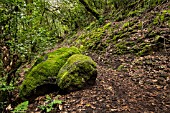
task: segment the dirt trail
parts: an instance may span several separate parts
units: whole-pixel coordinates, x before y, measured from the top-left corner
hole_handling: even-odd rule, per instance
[[[140,112],[151,113],[169,113],[170,107],[170,59],[169,54],[170,56],[170,50],[169,41],[164,42],[164,49],[158,52],[153,52],[148,55],[141,57],[136,56],[132,54],[116,55],[113,53],[114,49],[111,44],[106,50],[106,52],[102,52],[94,53],[94,51],[90,51],[86,54],[92,57],[93,60],[97,62],[98,66],[98,76],[96,80],[96,84],[93,86],[82,90],[69,93],[65,95],[61,95],[60,99],[64,101],[61,105],[57,105],[52,113],[60,112],[58,113],[109,113],[113,112],[126,113],[136,113]],[[170,3],[165,3],[167,4],[158,7],[154,9],[154,12],[146,13],[147,15],[137,19],[143,21],[147,25],[156,15],[151,13],[155,13],[159,9],[160,10],[167,9]],[[45,96],[39,96],[35,101],[35,102],[29,105],[29,112],[39,112],[42,110],[37,109],[37,105],[43,105],[45,100]],[[165,33],[161,34],[167,40],[169,36],[169,28],[165,25],[166,29],[158,26],[152,30],[158,33],[161,31],[165,31]],[[136,38],[141,37],[141,33],[147,35],[144,30],[138,30],[133,35],[130,31],[131,40],[135,40],[134,37]],[[58,94],[52,93],[49,95],[53,98]],[[64,46],[61,44],[54,48],[54,49]],[[144,42],[152,39],[147,37]],[[71,44],[63,44],[69,46]],[[50,50],[46,52],[53,51]]]
[[[153,113],[159,112],[164,113],[168,113],[170,108],[170,58],[165,54],[164,56],[165,50],[160,53],[154,53],[150,55],[142,57],[137,57],[133,55],[109,55],[103,54],[99,55],[99,53],[87,54],[90,56],[98,63],[98,75],[95,86],[90,87],[79,91],[71,92],[70,94],[62,95],[59,99],[63,100],[64,102],[53,110],[52,113],[60,112],[61,113],[65,113],[69,112],[74,113],[108,113],[112,112],[129,113],[127,112],[134,113],[140,112]],[[29,106],[31,111],[40,111],[36,107],[44,103],[44,96],[37,98],[35,102]],[[54,97],[58,94],[52,93],[50,97]]]

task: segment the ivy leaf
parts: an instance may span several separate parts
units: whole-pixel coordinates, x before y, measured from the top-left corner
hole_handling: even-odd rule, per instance
[[[62,104],[62,100],[55,99],[53,102],[53,104]]]
[[[27,110],[28,108],[28,106],[29,102],[27,101],[23,102],[21,104],[17,105],[18,106],[13,109],[15,110],[11,112],[17,113],[15,112],[23,112]]]

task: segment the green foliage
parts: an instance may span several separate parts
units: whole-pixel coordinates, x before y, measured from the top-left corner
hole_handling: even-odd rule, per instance
[[[168,10],[163,10],[161,13],[157,14],[153,21],[153,24],[156,25],[164,23],[164,22],[169,20],[170,11]]]
[[[0,42],[1,46],[0,48],[1,56],[8,56],[7,60],[8,59],[10,59],[10,61],[6,63],[6,67],[3,67],[3,66],[6,61],[3,58],[1,63],[3,65],[1,66],[0,67],[0,73],[1,75],[3,70],[3,74],[7,74],[8,76],[12,76],[9,72],[16,70],[13,74],[16,73],[19,68],[23,63],[28,62],[29,62],[34,59],[40,54],[46,50],[52,48],[60,39],[68,29],[68,27],[64,25],[62,25],[60,21],[56,20],[55,19],[56,14],[50,11],[45,11],[51,7],[49,3],[41,0],[33,1],[35,2],[31,4],[27,4],[27,7],[23,0],[5,0],[4,2],[0,1],[1,5],[0,6],[0,29],[1,33]],[[3,51],[2,47],[7,47],[10,54],[5,53],[1,52]],[[11,70],[6,71],[7,66],[8,67],[11,66]],[[9,65],[13,62],[14,66]],[[17,56],[16,60],[15,61],[14,57]],[[30,11],[28,14],[28,7]],[[5,68],[3,69],[1,67]]]
[[[15,88],[13,84],[6,85],[6,77],[1,77],[0,80],[0,91],[11,91]]]
[[[29,108],[28,107],[29,102],[28,101],[24,101],[26,102],[23,102],[16,106],[12,112],[14,113],[25,112],[27,112],[25,111]]]
[[[123,24],[122,28],[125,29],[123,28],[128,28],[128,29],[135,24],[133,23],[135,22],[127,22]]]
[[[4,110],[4,109],[8,103],[8,100],[11,98],[8,97],[9,93],[11,93],[15,88],[16,87],[12,84],[7,85],[6,82],[6,77],[0,77],[0,110]]]
[[[162,2],[167,1],[165,0],[144,0],[144,6],[146,7],[150,7],[148,8],[152,7],[156,6],[156,5],[161,3]]]
[[[56,3],[59,8],[59,10],[57,7],[58,12],[56,14],[57,16],[56,17],[61,23],[62,24],[67,26],[72,30],[78,30],[76,29],[81,28],[88,25],[90,22],[87,20],[93,20],[93,16],[86,11],[84,6],[80,3],[76,1],[72,2],[74,1],[69,0],[67,1],[59,1]]]
[[[37,107],[39,108],[45,112],[49,112],[53,110],[55,105],[60,104],[62,104],[63,101],[58,99],[59,97],[59,95],[57,96],[53,99],[48,95],[46,95],[45,105],[41,105]]]
[[[48,2],[44,2],[40,0],[34,1],[34,3],[25,7],[25,2],[20,0],[16,1],[10,0],[1,1],[2,4],[0,10],[0,15],[1,13],[0,19],[1,27],[2,33],[2,37],[0,41],[2,43],[9,46],[11,53],[11,57],[16,53],[19,57],[19,61],[25,61],[33,59],[39,54],[43,52],[43,51],[47,49],[52,48],[55,43],[60,40],[60,38],[65,36],[68,32],[73,31],[88,25],[93,21],[93,23],[95,22],[93,16],[87,12],[80,2],[71,0],[57,1],[54,3]],[[100,12],[100,14],[105,13],[105,15],[114,15],[113,19],[117,20],[125,18],[127,16],[132,16],[137,15],[145,9],[145,7],[149,7],[153,4],[158,4],[166,0],[144,0],[138,5],[138,1],[132,0],[130,1],[126,0],[120,1],[122,0],[109,0],[105,1],[101,0],[86,0],[89,6],[93,8],[96,12]],[[105,16],[101,14],[101,18],[99,20],[99,24],[104,24]],[[92,24],[86,28],[88,30],[92,29],[98,25]],[[165,19],[165,15],[161,15],[159,20],[164,21]],[[27,9],[29,7],[32,14],[28,14]],[[86,42],[91,46],[96,44],[90,42]],[[96,33],[97,37],[101,37],[101,33]],[[156,19],[153,24],[155,24],[159,21]],[[115,9],[119,9],[116,12]],[[127,27],[128,25],[123,26]],[[103,31],[106,28],[104,27]],[[99,39],[94,39],[97,40]]]
[[[155,25],[159,24],[159,16],[156,16],[156,17],[153,22],[154,26]]]
[[[5,104],[8,106],[7,101],[9,99],[8,94],[16,87],[12,84],[7,85],[7,76],[11,76],[10,73],[11,71],[16,70],[15,75],[20,67],[25,63],[37,59],[35,63],[32,68],[34,72],[28,71],[31,72],[27,74],[26,79],[29,79],[28,82],[23,82],[27,87],[29,91],[28,92],[24,91],[24,87],[22,85],[22,92],[24,96],[29,95],[29,92],[37,86],[35,84],[41,85],[41,80],[47,79],[51,72],[56,74],[59,70],[65,61],[51,59],[57,54],[51,52],[49,55],[36,58],[45,51],[49,49],[53,48],[56,43],[64,39],[70,39],[70,35],[77,38],[74,42],[71,39],[70,43],[80,46],[80,50],[84,51],[88,49],[91,50],[97,50],[102,51],[106,49],[110,43],[114,46],[116,50],[113,50],[113,53],[123,54],[129,51],[136,53],[141,56],[146,54],[152,51],[151,43],[146,43],[139,45],[132,42],[127,43],[121,39],[125,38],[128,40],[130,34],[136,33],[143,29],[144,26],[142,22],[138,22],[134,27],[134,22],[124,22],[121,26],[114,25],[114,22],[119,21],[136,16],[141,16],[141,14],[149,11],[154,8],[156,5],[168,2],[167,0],[85,0],[90,8],[101,15],[97,22],[93,15],[87,11],[85,7],[77,0],[55,0],[51,1],[43,0],[35,0],[30,4],[26,4],[24,0],[0,0],[0,98],[1,108],[4,108]],[[153,30],[152,26],[160,27],[161,28],[164,24],[170,27],[170,19],[169,21],[170,9],[166,9],[158,13],[154,9],[154,19],[147,21],[149,23],[151,20],[151,23],[146,31],[148,37],[154,37],[155,43],[160,43],[160,39],[162,42],[162,30],[159,34],[151,31]],[[11,54],[5,54],[2,48],[2,47],[6,46]],[[5,68],[5,59],[1,56],[7,56],[10,61]],[[60,64],[62,61],[61,66],[57,67],[50,67],[55,63]],[[143,39],[135,37],[133,41],[139,42]],[[8,66],[12,69],[10,71],[6,71]],[[17,61],[14,61],[14,56],[18,55],[17,56]],[[44,77],[40,77],[41,73],[45,73]],[[80,31],[76,36],[74,35],[76,31]],[[63,58],[64,54],[58,56]],[[20,64],[21,66],[16,67],[14,66]],[[40,63],[44,63],[44,67],[40,64]],[[34,70],[41,70],[41,72],[38,72]],[[2,77],[1,75],[6,75],[6,77]],[[11,66],[12,63],[16,65]],[[38,80],[35,83],[34,80]],[[165,38],[166,41],[166,35]]]
[[[3,75],[4,70],[3,69],[3,63],[1,59],[1,57],[0,58],[0,78],[2,74]],[[1,53],[0,55],[1,56]]]

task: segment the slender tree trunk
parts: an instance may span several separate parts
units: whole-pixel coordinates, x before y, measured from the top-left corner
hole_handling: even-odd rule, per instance
[[[84,0],[79,0],[84,6],[88,12],[89,12],[98,20],[100,17],[100,15],[97,11],[90,7],[88,3]]]
[[[28,17],[29,16],[33,15],[32,14],[32,10],[33,0],[25,0],[26,5],[27,7],[26,8]],[[28,62],[31,62],[31,56],[30,55],[32,54],[32,50],[34,46],[33,45],[32,36],[30,36],[30,42],[29,49],[29,53],[30,54],[26,55],[26,60],[28,60]],[[28,27],[30,29],[32,29],[32,21],[28,22],[27,28]]]

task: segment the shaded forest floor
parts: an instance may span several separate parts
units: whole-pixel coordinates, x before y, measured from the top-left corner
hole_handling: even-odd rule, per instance
[[[133,54],[128,53],[120,55],[113,53],[115,49],[112,43],[108,47],[106,51],[98,51],[90,50],[84,54],[86,54],[92,57],[93,60],[97,62],[98,66],[98,76],[96,80],[96,84],[94,86],[83,89],[83,90],[72,92],[68,94],[59,96],[59,99],[64,101],[61,105],[57,105],[52,112],[57,113],[55,112],[65,113],[69,112],[74,113],[104,113],[117,112],[128,113],[126,112],[135,113],[140,112],[151,113],[156,112],[165,113],[169,113],[170,105],[170,48],[170,44],[167,40],[166,43],[159,51],[155,50],[146,55],[142,56],[138,56]],[[143,42],[150,42],[151,40],[145,36],[151,32],[147,29],[138,30],[135,26],[136,31],[132,33],[133,32],[129,30],[125,31],[131,37],[128,41],[136,40],[135,37],[141,37]],[[168,9],[169,2],[163,6],[157,7],[154,12],[143,14],[145,15],[138,18],[132,18],[135,20],[139,20],[143,21],[145,25],[149,24],[155,16],[155,12],[159,12],[161,8]],[[159,35],[169,40],[169,28],[164,23],[160,26],[151,27],[154,33],[160,33]],[[43,112],[36,107],[45,103],[45,96],[41,96],[36,98],[34,102],[30,104],[28,112]],[[48,94],[53,98],[59,94],[56,93]],[[130,20],[127,18],[124,23]],[[159,32],[164,31],[162,34]],[[144,33],[145,37],[142,37]]]
[[[129,112],[133,113],[140,112],[144,112],[148,113],[157,112],[168,113],[170,108],[170,59],[166,52],[162,51],[163,52],[158,52],[142,57],[137,57],[133,55],[127,54],[129,55],[110,55],[106,56],[105,54],[101,54],[97,53],[89,54],[98,64],[98,76],[95,85],[89,88],[84,89],[79,91],[72,92],[65,95],[61,95],[59,99],[64,100],[63,104],[56,106],[56,109],[52,112],[59,112],[64,113],[68,112],[77,113],[81,112],[82,113],[95,113],[99,112],[103,113],[116,112]],[[45,97],[43,96],[37,98],[35,102],[29,106],[31,111],[32,112],[37,110],[38,113],[37,105],[43,105]],[[52,93],[50,97],[54,97],[58,94]]]

